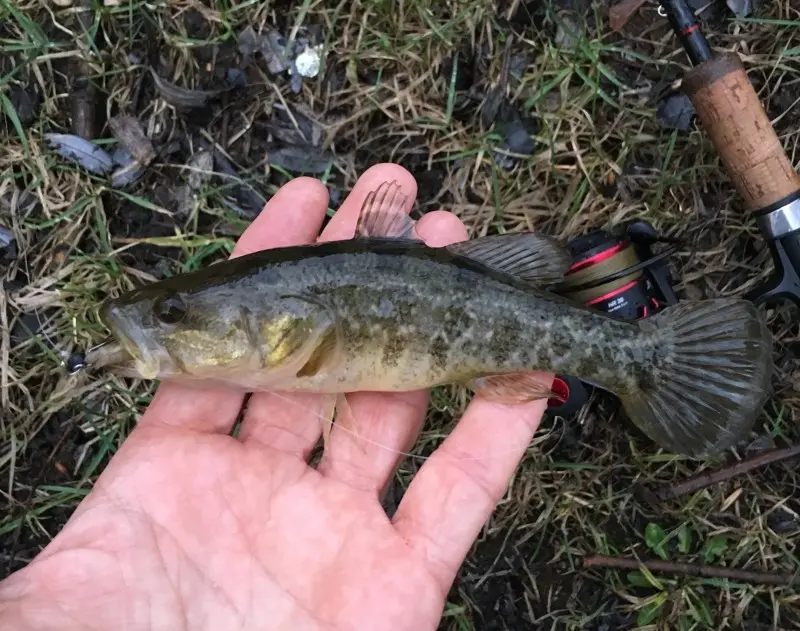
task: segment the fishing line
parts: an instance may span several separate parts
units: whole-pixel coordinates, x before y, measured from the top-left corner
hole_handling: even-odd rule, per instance
[[[301,410],[306,412],[325,423],[329,424],[354,436],[355,440],[363,442],[404,457],[425,461],[432,457],[398,450],[373,440],[371,440],[344,426],[326,418],[318,412],[301,404],[278,392],[277,391],[258,391],[274,396],[278,399],[292,404]],[[513,448],[502,451],[483,457],[467,457],[459,458],[450,456],[453,461],[481,461],[501,457],[505,455],[518,452],[519,448]],[[517,415],[517,421],[526,422],[522,415]],[[530,446],[531,440],[527,445]],[[322,394],[318,396],[326,396]]]

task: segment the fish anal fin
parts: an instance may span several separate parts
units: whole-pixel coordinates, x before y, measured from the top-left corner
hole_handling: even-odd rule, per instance
[[[356,238],[376,237],[402,239],[420,241],[415,232],[415,223],[408,214],[407,210],[408,198],[402,191],[400,185],[395,181],[382,183],[379,187],[368,194],[362,206],[355,233]]]
[[[521,403],[550,398],[555,395],[552,389],[553,375],[545,372],[528,372],[524,373],[512,373],[486,376],[477,378],[470,381],[467,386],[475,392],[477,396],[484,400],[508,404]]]
[[[528,232],[486,236],[454,243],[446,247],[452,252],[479,262],[491,268],[522,280],[536,286],[554,285],[561,281],[571,265],[572,260],[568,250],[552,237],[536,233]]]

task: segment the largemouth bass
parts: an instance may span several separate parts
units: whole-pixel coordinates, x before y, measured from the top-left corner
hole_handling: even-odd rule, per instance
[[[530,375],[540,371],[572,375],[618,396],[630,420],[662,448],[695,457],[719,453],[747,434],[768,395],[772,370],[770,333],[752,303],[735,298],[680,303],[646,320],[630,322],[573,303],[545,289],[561,280],[571,262],[566,249],[547,236],[529,233],[482,237],[444,247],[428,247],[417,236],[396,183],[386,183],[371,193],[363,207],[353,240],[271,249],[228,260],[203,269],[150,284],[105,303],[100,314],[117,342],[86,358],[89,363],[113,365],[123,374],[140,378],[234,386],[244,390],[302,391],[339,394],[357,391],[408,391],[461,382],[486,398],[510,403],[550,397],[551,391]]]

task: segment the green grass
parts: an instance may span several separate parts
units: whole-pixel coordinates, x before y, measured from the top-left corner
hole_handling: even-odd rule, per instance
[[[66,377],[62,368],[66,357],[105,338],[95,310],[102,300],[152,279],[204,267],[227,256],[248,222],[231,209],[232,192],[243,181],[270,196],[288,175],[269,161],[264,138],[276,104],[300,105],[321,122],[335,161],[322,177],[330,189],[346,193],[360,172],[377,161],[399,161],[420,179],[419,213],[443,207],[459,215],[472,235],[535,229],[566,239],[641,217],[685,243],[672,261],[682,297],[741,293],[768,277],[771,261],[701,129],[685,133],[659,127],[655,119],[657,95],[679,79],[689,63],[649,4],[621,35],[608,31],[605,4],[596,2],[573,19],[583,32],[571,49],[553,41],[567,3],[515,3],[455,2],[362,0],[354,12],[349,2],[215,2],[205,15],[180,0],[91,7],[82,33],[75,13],[49,3],[0,1],[0,222],[16,234],[20,256],[3,274],[19,287],[2,295],[1,371],[3,412],[0,420],[0,557],[10,570],[24,565],[55,535],[130,431],[153,394],[153,387],[107,378]],[[782,573],[800,570],[795,548],[800,537],[797,475],[791,465],[775,465],[654,507],[638,496],[637,487],[661,488],[743,456],[743,450],[716,462],[698,463],[661,453],[604,400],[573,422],[544,422],[504,498],[471,552],[450,595],[440,629],[466,631],[490,628],[639,629],[789,628],[800,623],[792,590],[727,581],[580,567],[582,558],[595,554],[662,559]],[[773,2],[754,17],[704,29],[719,49],[746,49],[748,69],[792,159],[798,139],[799,15],[789,2]],[[134,114],[162,150],[139,183],[123,190],[53,154],[42,138],[49,131],[72,133],[73,82],[80,57],[87,77],[99,91],[97,142],[111,152],[116,144],[102,122],[103,112]],[[183,87],[209,89],[224,86],[224,71],[239,64],[237,37],[250,25],[257,33],[274,26],[284,33],[318,24],[327,51],[321,76],[293,94],[286,77],[271,77],[259,59],[251,62],[244,90],[199,112],[180,112],[158,100],[149,77],[149,63],[160,62],[159,75]],[[793,314],[787,307],[768,310],[779,362],[775,396],[753,434],[781,445],[798,441],[795,369],[786,358],[794,338]],[[487,94],[498,87],[521,112],[538,121],[535,150],[505,170],[492,160],[502,135],[479,122]],[[436,388],[426,429],[395,479],[400,490],[453,426],[467,400],[459,388]],[[189,182],[190,159],[201,143],[215,143],[237,169],[237,177],[203,180],[180,213],[172,192]],[[41,103],[33,118],[22,117],[13,104],[24,91],[39,93]],[[26,333],[21,316],[39,318],[33,331]],[[603,192],[611,178],[619,185],[613,198]],[[516,72],[504,72],[505,64],[525,58]]]

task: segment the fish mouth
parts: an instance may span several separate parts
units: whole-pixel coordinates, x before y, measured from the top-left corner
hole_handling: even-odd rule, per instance
[[[87,365],[94,368],[107,368],[114,372],[127,376],[148,379],[155,379],[160,369],[160,363],[143,330],[140,326],[130,326],[128,320],[117,308],[111,306],[103,310],[102,317],[105,324],[112,334],[113,337],[87,352],[86,359]]]
[[[110,338],[91,348],[86,353],[85,360],[86,366],[92,369],[111,368],[123,368],[127,365],[131,365],[135,362],[135,358],[126,347]]]

